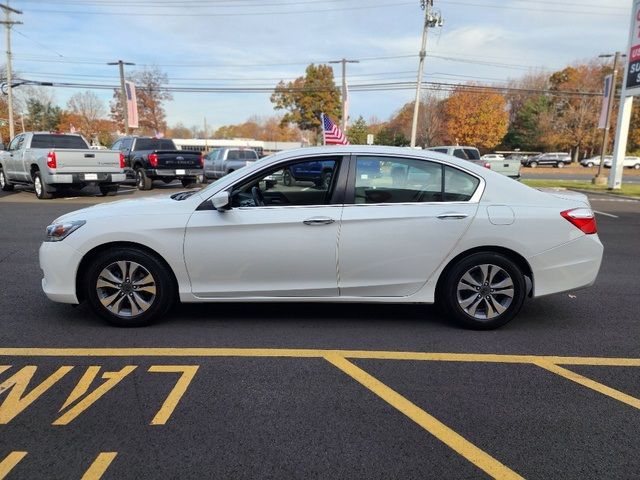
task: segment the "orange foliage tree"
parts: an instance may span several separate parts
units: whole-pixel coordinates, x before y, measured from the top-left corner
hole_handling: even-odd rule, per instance
[[[445,101],[444,109],[446,117],[445,128],[449,142],[459,144],[476,146],[483,149],[492,149],[501,142],[507,132],[509,116],[506,107],[506,101],[503,95],[488,91],[481,91],[459,88]]]

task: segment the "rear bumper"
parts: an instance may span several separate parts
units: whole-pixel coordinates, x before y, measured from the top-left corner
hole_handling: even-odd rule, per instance
[[[42,287],[43,291],[50,300],[61,303],[78,304],[79,302],[76,293],[76,276],[78,267],[82,257],[78,251],[62,242],[43,242],[39,251],[39,257],[40,267],[43,272]]]
[[[107,184],[120,183],[126,180],[126,173],[96,173],[85,172],[81,173],[49,173],[45,174],[44,182],[51,185],[62,184],[84,184]]]
[[[603,247],[597,235],[585,235],[573,241],[541,253],[527,259],[533,271],[534,283],[533,297],[538,297],[555,293],[584,288],[591,286],[595,281],[602,261]]]
[[[148,169],[146,174],[150,177],[173,177],[177,178],[190,177],[195,177],[202,176],[204,173],[203,169]]]

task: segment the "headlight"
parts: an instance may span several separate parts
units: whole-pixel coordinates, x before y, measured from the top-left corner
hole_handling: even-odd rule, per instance
[[[47,227],[46,232],[46,236],[45,241],[54,242],[61,241],[73,232],[82,226],[87,222],[83,220],[76,220],[67,222],[55,223]]]

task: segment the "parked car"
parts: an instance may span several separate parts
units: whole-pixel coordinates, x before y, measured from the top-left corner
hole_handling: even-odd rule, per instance
[[[138,189],[143,190],[153,189],[153,180],[161,180],[165,183],[170,183],[179,178],[184,188],[193,188],[203,177],[203,157],[199,152],[178,150],[171,139],[132,136],[119,138],[110,148],[123,152],[129,176],[135,178]]]
[[[589,168],[600,165],[601,157],[602,156],[599,155],[587,158],[586,158],[580,161],[580,163],[583,167],[587,167]],[[604,163],[605,161],[604,165],[606,165],[608,159],[610,161],[612,157],[610,156],[605,156]]]
[[[439,303],[452,318],[471,328],[492,329],[514,319],[525,300],[593,285],[604,253],[588,198],[580,193],[536,190],[467,161],[429,151],[354,145],[297,149],[276,154],[229,174],[201,190],[100,205],[59,216],[48,228],[40,252],[40,265],[44,273],[43,288],[50,300],[72,304],[87,301],[95,312],[116,325],[140,326],[162,317],[178,297],[183,302],[310,302]],[[286,170],[308,169],[311,162],[331,166],[333,180],[328,188],[310,188],[306,185],[288,187],[268,179]],[[376,179],[364,173],[375,161],[385,164]],[[224,255],[212,255],[212,249],[224,245]]]
[[[233,172],[259,159],[257,152],[251,148],[233,147],[224,147],[220,148],[216,148],[204,156],[204,174],[206,178],[211,178],[216,179]]]
[[[491,169],[508,177],[516,179],[520,178],[521,162],[516,159],[505,159],[504,156],[497,154],[492,154],[481,157],[478,148],[466,146],[439,146],[437,147],[429,147],[427,150],[435,151],[467,160],[478,165]]]
[[[125,181],[124,160],[119,151],[93,150],[81,135],[44,132],[25,132],[14,137],[10,143],[7,150],[0,153],[0,188],[4,191],[12,191],[15,185],[33,185],[37,198],[42,199],[50,199],[56,191],[71,187],[80,189],[90,185],[97,186],[103,195],[115,195],[121,182]]]
[[[627,156],[623,161],[623,168],[632,168],[637,170],[640,169],[640,157],[634,156]],[[613,156],[605,158],[603,166],[606,168],[611,168],[612,166]]]
[[[553,152],[551,153],[545,153],[528,158],[522,162],[522,165],[528,167],[535,168],[539,166],[553,166],[559,168],[563,168],[563,167],[571,164],[572,160],[571,156],[569,154],[560,152]]]

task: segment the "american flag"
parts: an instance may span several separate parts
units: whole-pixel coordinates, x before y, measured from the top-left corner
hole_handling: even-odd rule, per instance
[[[324,145],[350,145],[347,139],[341,130],[331,121],[327,115],[321,113],[321,118],[323,125]]]

